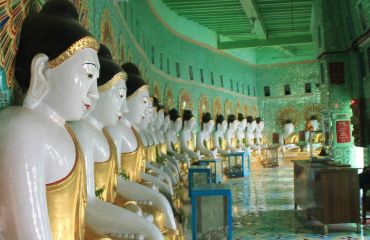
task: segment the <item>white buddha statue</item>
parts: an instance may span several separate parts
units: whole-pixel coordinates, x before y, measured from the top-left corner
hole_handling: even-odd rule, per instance
[[[313,114],[310,118],[306,127],[305,138],[306,146],[306,150],[309,151],[312,147],[312,150],[316,150],[321,147],[322,147],[322,143],[319,141],[321,140],[320,138],[322,135],[322,133],[318,133],[320,126],[319,122],[316,116],[314,115]]]
[[[229,154],[230,152],[231,151],[227,149],[225,135],[226,132],[228,127],[227,121],[225,120],[223,115],[219,114],[221,115],[217,115],[216,120],[216,128],[214,132],[213,133],[213,145],[216,150],[217,148],[217,152],[220,154],[225,156]]]
[[[239,121],[238,127],[236,131],[237,147],[243,150],[243,151],[247,151],[248,149],[245,145],[245,143],[246,135],[244,131],[245,131],[247,124],[247,120],[242,113],[239,113],[238,116],[238,123]]]
[[[145,168],[149,170],[152,173],[150,174],[143,173],[142,176],[143,179],[153,183],[153,184],[158,186],[160,190],[166,194],[173,195],[172,182],[170,177],[161,169],[153,164],[156,160],[156,152],[152,150],[156,150],[156,146],[154,144],[154,140],[151,133],[150,134],[149,124],[152,119],[153,115],[153,108],[152,101],[149,101],[144,112],[145,116],[141,122],[135,126],[136,129],[140,134],[141,141],[143,142],[144,148],[146,154],[145,159],[146,160],[145,164]]]
[[[228,128],[225,134],[226,142],[226,148],[232,152],[240,152],[241,150],[239,147],[238,149],[236,135],[235,133],[238,127],[239,123],[235,116],[236,115],[230,114],[228,117]]]
[[[294,125],[288,118],[284,124],[283,128],[283,132],[281,136],[280,134],[280,144],[283,145],[285,150],[290,151],[297,151],[301,148],[295,144],[298,142],[298,137],[296,133],[295,135],[294,128],[295,130]]]
[[[255,134],[256,142],[258,145],[262,145],[263,143],[263,135],[264,125],[264,121],[260,118],[262,117],[257,117],[256,120],[256,127]]]
[[[254,149],[256,148],[256,145],[254,144],[255,132],[257,126],[256,122],[253,118],[252,116],[248,116],[247,119],[247,123],[245,135],[246,135],[247,145]]]
[[[118,172],[117,169],[117,152],[116,147],[107,129],[103,127],[116,125],[120,116],[122,116],[121,110],[127,112],[126,97],[126,75],[118,65],[113,62],[112,57],[107,47],[101,45],[98,53],[100,65],[100,76],[98,80],[98,88],[100,97],[92,111],[81,121],[71,123],[72,128],[80,142],[85,158],[87,189],[87,197],[86,222],[99,231],[110,237],[114,237],[118,239],[126,239],[130,236],[136,236],[136,238],[149,239],[162,239],[163,237],[158,228],[148,220],[154,221],[152,216],[143,219],[141,209],[136,206],[127,206],[138,214],[133,213],[128,210],[114,205],[116,194]],[[100,192],[100,198],[96,197],[96,192]],[[85,236],[89,239],[90,236]]]
[[[15,75],[19,85],[27,93],[22,107],[9,107],[0,111],[0,155],[0,179],[3,193],[0,197],[0,239],[84,239],[84,232],[88,230],[84,220],[85,204],[86,197],[85,170],[83,156],[78,142],[66,121],[73,120],[80,120],[87,110],[98,96],[96,79],[99,75],[99,62],[97,57],[98,43],[75,19],[63,16],[63,11],[57,16],[50,12],[44,7],[40,13],[27,17],[23,23],[19,41],[19,46],[15,63]],[[58,0],[58,4],[63,4],[78,13],[68,1],[62,2]],[[52,5],[56,1],[48,1],[46,5]]]
[[[178,160],[179,160],[186,165],[183,165],[183,170],[187,170],[188,167],[190,167],[190,159],[187,154],[181,153],[179,136],[178,136],[180,131],[182,128],[182,120],[178,113],[177,109],[172,109],[169,111],[170,125],[166,134],[167,152]]]
[[[127,105],[130,112],[122,114],[123,116],[117,125],[108,128],[111,135],[117,147],[118,163],[118,171],[127,178],[131,179],[131,181],[119,176],[116,190],[119,195],[118,202],[123,203],[130,201],[136,201],[143,210],[151,212],[150,207],[156,207],[163,213],[164,223],[160,228],[161,232],[165,235],[172,231],[176,231],[177,228],[170,203],[162,194],[158,192],[158,188],[152,185],[152,188],[142,184],[143,182],[142,174],[145,170],[144,147],[138,132],[134,129],[134,124],[138,126],[145,116],[144,112],[149,100],[148,87],[139,75],[129,71],[128,65],[136,66],[127,62],[124,69],[128,73],[127,88]],[[154,222],[159,226],[161,221],[161,216],[154,214]]]
[[[203,114],[202,118],[202,122],[201,131],[198,132],[197,141],[197,148],[200,152],[201,154],[206,156],[209,157],[216,158],[217,153],[217,149],[213,147],[212,134],[214,127],[214,121],[212,118],[211,114],[208,112]]]
[[[181,152],[187,154],[192,160],[196,161],[200,159],[200,155],[199,151],[196,151],[195,147],[196,143],[194,131],[194,129],[196,122],[195,118],[190,110],[184,110],[182,117],[183,126],[180,132],[180,146]]]

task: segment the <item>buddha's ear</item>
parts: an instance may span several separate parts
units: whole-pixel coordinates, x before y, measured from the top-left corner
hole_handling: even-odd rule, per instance
[[[46,76],[48,68],[48,59],[47,55],[41,53],[34,56],[34,57],[31,64],[31,68],[30,85],[26,96],[23,105],[27,105],[28,107],[33,108],[39,104],[45,96],[49,90],[49,89],[47,81],[47,76]]]

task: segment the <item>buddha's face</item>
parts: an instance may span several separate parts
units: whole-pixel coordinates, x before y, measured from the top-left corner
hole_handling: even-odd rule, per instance
[[[153,111],[153,106],[151,102],[149,101],[144,111],[144,117],[141,122],[140,124],[140,128],[144,130],[145,129],[147,129],[152,119]]]
[[[230,124],[230,130],[235,131],[236,131],[237,127],[238,129],[239,124],[238,120],[236,120],[231,123]]]
[[[288,135],[294,132],[294,127],[293,123],[285,123],[284,126],[284,134],[287,135]]]
[[[313,130],[313,131],[317,131],[319,128],[319,124],[318,120],[310,120],[310,125],[312,126]]]
[[[196,122],[195,117],[191,117],[190,119],[184,122],[189,129],[194,129]]]
[[[80,120],[88,109],[92,106],[99,97],[97,86],[97,79],[99,76],[99,70],[100,66],[96,51],[90,48],[86,48],[79,51],[59,65],[53,68],[47,68],[45,71],[45,76],[48,87],[48,91],[44,99],[45,102],[62,117],[67,121],[71,121]]]
[[[148,90],[145,89],[138,92],[136,93],[138,94],[132,93],[134,94],[127,98],[127,104],[129,112],[127,113],[123,113],[123,116],[130,122],[135,125],[138,125],[144,119],[145,115],[145,110],[148,106],[149,102],[149,95]]]
[[[227,129],[228,125],[226,120],[224,120],[220,126],[219,129],[221,129],[222,132],[225,132]]]
[[[214,122],[215,121],[212,120],[208,121],[209,122],[203,124],[203,130],[207,132],[212,132],[212,131],[214,127]]]
[[[243,119],[243,120],[239,122],[238,129],[240,130],[244,130],[246,128],[247,124],[247,120],[245,119]]]
[[[126,83],[124,79],[122,79],[109,89],[101,93],[100,94],[100,99],[98,100],[94,109],[91,113],[96,118],[105,126],[109,126],[117,124],[118,119],[122,116],[122,107],[125,102],[126,96]]]
[[[156,127],[156,129],[160,129],[160,128],[164,122],[164,112],[165,111],[161,110],[157,112],[156,123],[155,121]]]
[[[164,119],[162,126],[163,131],[167,131],[170,125],[171,121],[169,115],[167,115]]]

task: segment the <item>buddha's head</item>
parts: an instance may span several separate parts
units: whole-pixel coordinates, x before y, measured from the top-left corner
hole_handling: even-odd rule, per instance
[[[177,109],[172,108],[169,112],[170,124],[171,130],[177,133],[181,130],[182,126],[182,120],[177,110]]]
[[[237,130],[239,124],[237,119],[236,118],[234,114],[230,114],[229,116],[228,114],[228,128],[232,131],[236,131],[236,128]]]
[[[228,124],[223,115],[222,114],[218,114],[220,115],[217,115],[216,120],[216,130],[218,131],[225,132],[227,130]]]
[[[247,125],[247,121],[243,114],[242,113],[238,113],[238,118],[239,124],[238,129],[244,131],[244,129],[245,129]]]
[[[144,130],[148,128],[151,123],[153,116],[153,102],[151,98],[149,98],[148,104],[146,106],[144,112],[144,117],[140,124],[140,128]]]
[[[284,126],[284,135],[287,136],[294,132],[294,125],[290,119],[289,119],[285,121]]]
[[[202,119],[202,130],[209,133],[213,131],[214,125],[214,119],[213,121],[211,113],[207,112],[203,114]]]
[[[258,124],[264,121],[262,119],[261,117],[257,117],[256,119],[256,123]]]
[[[127,75],[122,69],[122,68],[113,61],[112,56],[108,48],[104,45],[100,43],[100,48],[98,54],[100,65],[100,76],[98,80],[98,89],[100,97],[91,113],[90,114],[105,126],[108,126],[117,124],[118,119],[122,116],[122,112],[128,112],[126,101],[126,90],[127,92],[126,83]]]
[[[158,105],[156,109],[157,111],[155,125],[156,125],[156,129],[160,129],[163,124],[164,124],[165,114],[165,110],[163,106],[162,105]]]
[[[100,66],[97,54],[99,47],[98,43],[87,30],[84,29],[77,20],[77,11],[69,1],[59,0],[52,0],[46,2],[40,13],[28,16],[23,23],[19,40],[19,44],[15,64],[15,76],[18,83],[22,90],[27,93],[23,103],[24,107],[35,108],[42,103],[47,106],[67,121],[79,120],[99,97],[97,86],[97,80]]]
[[[194,129],[196,122],[194,115],[193,115],[191,110],[184,110],[183,113],[183,127],[187,129],[192,129],[190,130]]]
[[[314,115],[313,114],[310,118],[309,124],[312,126],[313,131],[315,131],[319,130],[319,122],[316,116]]]
[[[123,113],[123,117],[127,119],[131,124],[138,126],[144,118],[146,109],[148,109],[148,105],[150,100],[148,89],[148,86],[139,74],[137,74],[138,70],[136,71],[137,67],[132,63],[126,63],[122,65],[123,70],[126,72],[128,77],[126,82],[127,88],[127,104],[129,112],[127,113]],[[136,69],[133,67],[134,65]]]

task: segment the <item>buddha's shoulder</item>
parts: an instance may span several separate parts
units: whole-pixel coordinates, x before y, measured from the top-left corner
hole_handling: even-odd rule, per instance
[[[0,110],[0,127],[1,131],[15,131],[20,130],[25,131],[23,130],[34,131],[46,130],[53,122],[48,118],[30,109],[23,107],[11,106],[13,107],[8,107]]]

